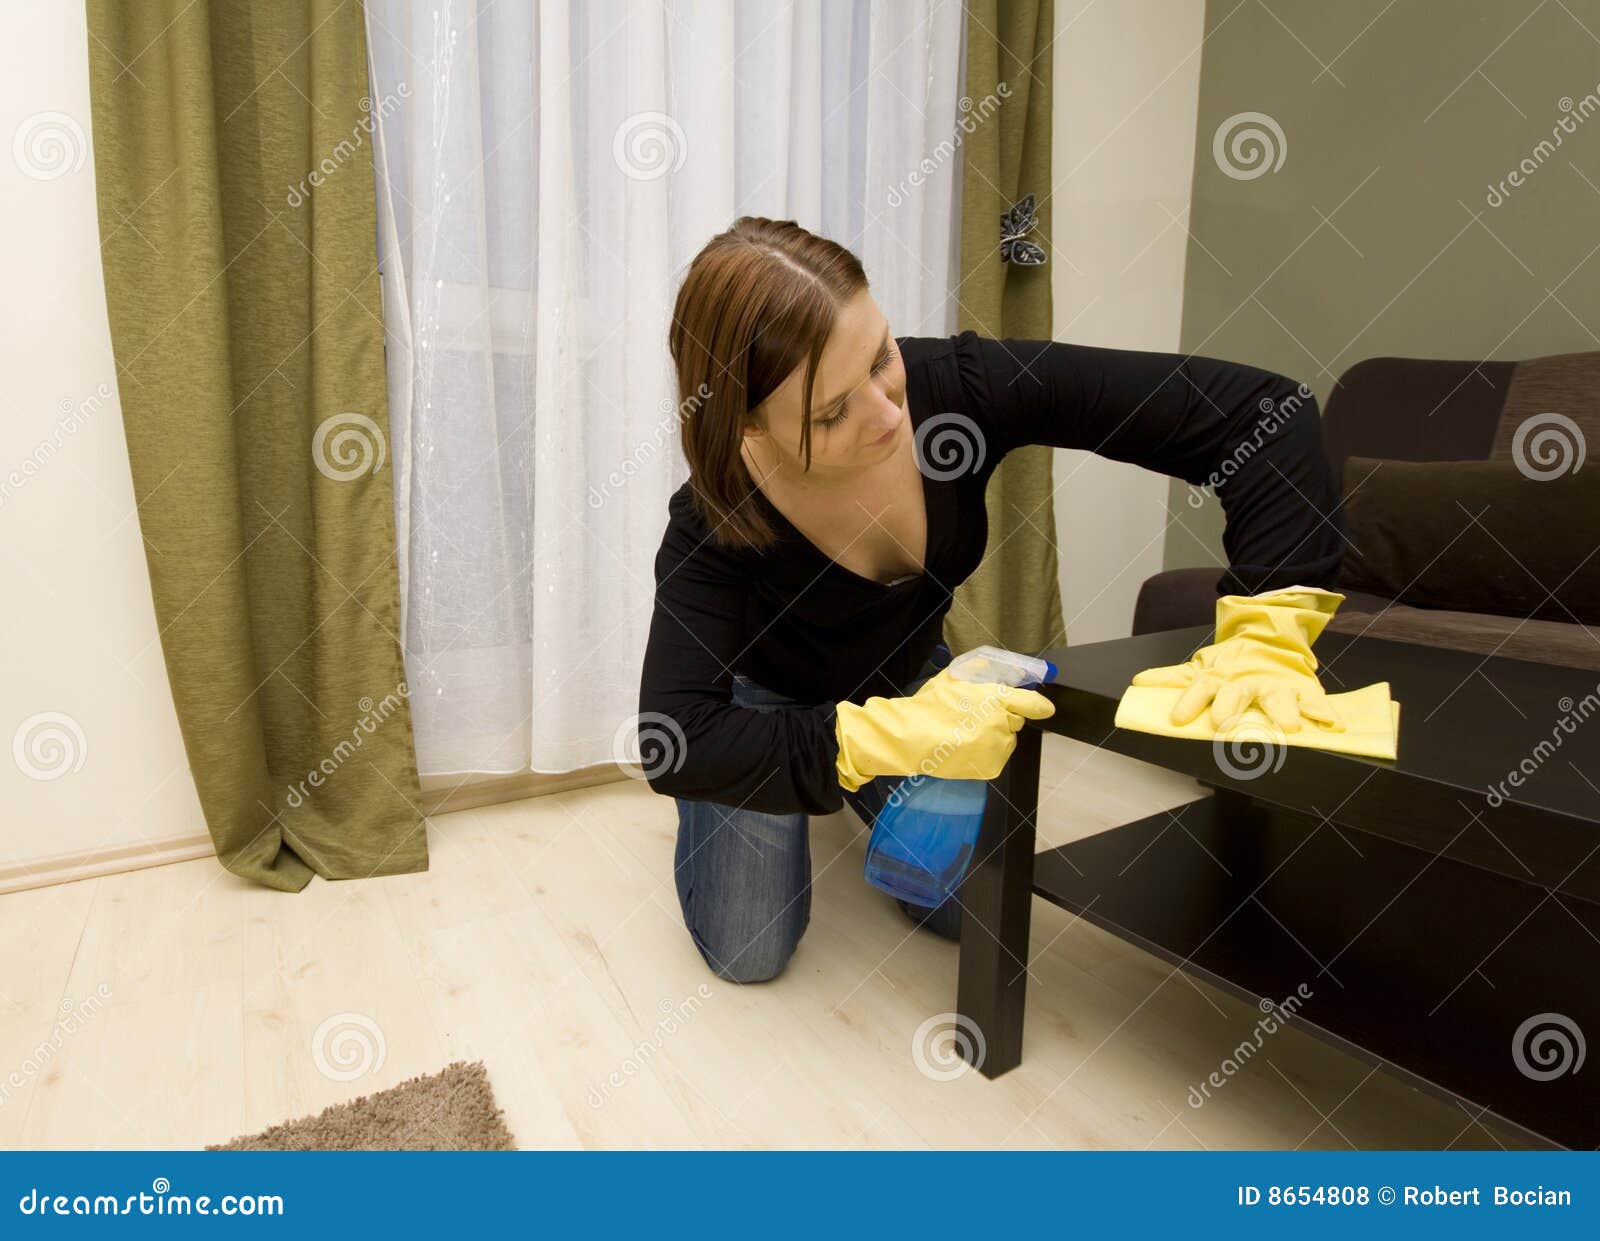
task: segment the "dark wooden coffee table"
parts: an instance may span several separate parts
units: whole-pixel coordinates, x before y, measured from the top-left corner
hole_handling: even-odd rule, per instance
[[[1468,1118],[1492,1114],[1537,1140],[1582,1149],[1600,1144],[1600,1065],[1586,1063],[1586,1041],[1600,1036],[1600,673],[1327,632],[1316,643],[1324,686],[1332,693],[1387,679],[1402,710],[1397,760],[1375,760],[1295,747],[1219,756],[1213,744],[1116,729],[1115,704],[1137,670],[1182,661],[1212,637],[1206,626],[1056,650],[1055,716],[1023,728],[1015,755],[993,788],[974,863],[964,882],[957,1010],[982,1032],[980,1071],[993,1078],[1021,1061],[1031,901],[1036,894],[1253,1004],[1287,1006],[1294,1023],[1430,1092],[1461,1100]],[[1035,855],[1040,738],[1047,730],[1193,776],[1215,792],[1180,807]]]

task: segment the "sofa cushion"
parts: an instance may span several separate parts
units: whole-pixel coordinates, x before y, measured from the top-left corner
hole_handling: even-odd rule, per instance
[[[1518,371],[1517,362],[1378,357],[1357,361],[1339,377],[1323,411],[1323,444],[1337,479],[1342,476],[1345,460],[1354,455],[1409,461],[1489,459],[1505,412],[1509,390]]]
[[[1521,459],[1531,473],[1551,473],[1580,464],[1588,445],[1600,445],[1600,351],[1577,352],[1516,361],[1488,457],[1495,459]],[[1476,451],[1450,455],[1476,458]],[[1386,456],[1369,450],[1365,455]]]
[[[1600,470],[1591,469],[1541,478],[1531,477],[1513,460],[1426,462],[1392,461],[1352,455],[1345,463],[1343,486],[1349,541],[1338,588],[1379,594],[1413,606],[1564,622],[1600,623]]]

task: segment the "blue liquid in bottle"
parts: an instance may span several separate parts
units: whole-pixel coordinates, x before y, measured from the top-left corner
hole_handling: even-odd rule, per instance
[[[909,903],[932,907],[940,904],[958,888],[971,859],[987,802],[988,781],[973,779],[945,779],[918,775],[904,778],[896,788],[875,820],[868,847],[865,875],[869,883]]]
[[[913,905],[936,907],[957,891],[972,859],[988,798],[989,781],[977,779],[951,779],[919,774],[903,778],[893,789],[876,818],[867,849],[865,876],[870,884]],[[984,646],[959,656],[949,667],[952,678],[974,682],[994,682],[1024,687],[1054,680],[1056,668],[1045,660]]]

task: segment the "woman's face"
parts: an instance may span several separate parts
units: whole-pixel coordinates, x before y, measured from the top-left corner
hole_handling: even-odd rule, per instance
[[[842,308],[820,358],[813,390],[811,465],[813,475],[851,471],[878,463],[894,455],[909,426],[904,365],[884,316],[869,293],[863,291]],[[802,362],[756,410],[760,424],[747,431],[747,436],[765,436],[771,453],[781,458],[783,468],[803,469],[801,405],[805,366]]]

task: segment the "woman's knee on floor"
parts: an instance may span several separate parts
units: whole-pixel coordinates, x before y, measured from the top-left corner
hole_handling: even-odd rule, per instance
[[[810,919],[810,866],[807,817],[803,814],[773,814],[680,800],[680,828],[676,858],[677,887],[685,924],[704,959],[718,977],[734,982],[760,982],[777,976],[784,969]]]
[[[739,931],[731,925],[703,928],[690,928],[697,947],[710,968],[719,978],[741,984],[769,981],[781,974],[796,950],[804,925],[795,926],[792,920],[779,917],[768,926],[753,933]]]

